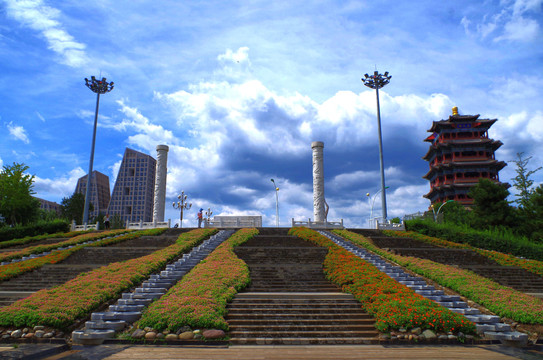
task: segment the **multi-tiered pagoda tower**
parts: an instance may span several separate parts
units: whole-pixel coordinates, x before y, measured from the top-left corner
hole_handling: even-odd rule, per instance
[[[487,178],[499,184],[498,172],[507,165],[504,161],[496,161],[494,153],[504,143],[488,138],[488,130],[498,119],[479,119],[479,115],[459,115],[455,106],[452,115],[446,120],[434,121],[428,132],[433,133],[423,141],[431,142],[429,150],[423,159],[429,162],[430,171],[422,177],[429,180],[431,189],[424,197],[429,199],[432,204],[453,200],[458,202],[468,207],[473,204],[473,200],[468,197],[469,190],[478,183],[479,178]]]

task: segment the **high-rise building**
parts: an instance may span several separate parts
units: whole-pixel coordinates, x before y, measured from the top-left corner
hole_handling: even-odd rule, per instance
[[[100,213],[104,214],[107,212],[107,208],[110,201],[110,190],[109,177],[101,172],[93,171],[91,179],[91,186],[90,201],[93,205],[93,211],[89,213],[90,217],[96,217]],[[80,193],[86,196],[87,179],[87,175],[79,178],[76,186],[75,193]]]
[[[432,143],[423,159],[429,162],[430,171],[422,177],[430,182],[431,190],[424,197],[429,199],[432,204],[453,200],[469,207],[474,201],[468,195],[470,189],[476,185],[480,178],[485,178],[500,184],[498,173],[507,163],[495,159],[495,151],[504,144],[500,141],[489,138],[488,130],[498,119],[479,119],[479,115],[459,115],[456,107],[453,107],[453,113],[447,120],[435,121],[429,130],[432,134],[423,141]]]
[[[133,222],[138,221],[151,222],[153,217],[154,190],[155,184],[156,160],[150,156],[134,150],[126,148],[114,187],[108,209],[110,217],[118,214],[123,222],[128,221]]]
[[[61,205],[55,202],[50,201],[39,198],[38,198],[34,196],[35,199],[39,201],[40,205],[40,209],[42,209],[48,211],[55,211],[59,216],[61,213]]]

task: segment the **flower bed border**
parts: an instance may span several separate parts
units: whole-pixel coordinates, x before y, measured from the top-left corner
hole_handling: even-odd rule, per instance
[[[345,230],[334,230],[333,232],[352,242],[399,264],[416,273],[432,280],[443,286],[447,287],[485,307],[499,316],[506,317],[518,322],[528,324],[543,324],[543,300],[501,285],[489,279],[478,275],[468,270],[461,269],[453,266],[437,263],[430,260],[392,254],[372,244],[370,240],[361,235]]]
[[[56,243],[44,245],[38,245],[32,246],[22,249],[6,252],[0,254],[0,262],[20,258],[34,254],[39,254],[47,251],[56,249],[64,246],[68,246],[75,245],[88,241],[98,240],[99,239],[110,236],[129,232],[134,230],[124,230],[114,230],[105,232],[97,233],[91,233],[81,234],[70,239],[66,240]]]
[[[468,244],[458,243],[443,239],[429,236],[412,231],[402,232],[404,231],[384,230],[383,233],[388,236],[403,237],[411,237],[424,242],[448,248],[459,248],[472,250],[504,266],[516,266],[543,277],[543,261],[528,259],[523,259],[510,254],[506,254],[493,250],[479,249]]]
[[[461,331],[465,334],[475,334],[475,325],[462,315],[454,313],[432,301],[425,298],[406,286],[399,283],[380,271],[373,265],[358,257],[334,243],[329,239],[312,230],[305,228],[292,228],[288,233],[330,249],[324,261],[324,271],[328,279],[342,287],[343,291],[351,293],[361,303],[362,307],[376,319],[375,327],[381,331],[387,331],[403,328],[409,330],[417,327],[445,332],[454,331]]]
[[[78,231],[62,232],[51,234],[45,234],[33,236],[29,236],[22,238],[13,239],[0,242],[0,249],[13,246],[22,245],[47,239],[60,238],[70,238],[87,233],[95,232],[95,230],[87,230],[85,231]]]
[[[214,229],[197,229],[192,231],[181,234],[174,244],[148,255],[138,258],[110,264],[80,275],[62,285],[49,289],[41,290],[28,297],[0,309],[0,326],[17,326],[15,327],[42,325],[49,326],[59,329],[66,329],[78,319],[85,317],[105,302],[119,297],[122,292],[140,283],[152,273],[161,269],[169,262],[198,244],[218,230]],[[153,229],[137,232],[142,236],[161,233],[165,229]]]
[[[185,325],[194,328],[211,328],[228,330],[228,325],[224,318],[227,303],[234,297],[237,292],[247,286],[250,281],[249,270],[244,261],[238,258],[232,249],[258,234],[258,230],[254,228],[245,228],[239,230],[221,244],[209,255],[186,275],[163,296],[145,309],[140,319],[135,326],[141,328],[150,327],[158,331],[169,330],[174,332]]]

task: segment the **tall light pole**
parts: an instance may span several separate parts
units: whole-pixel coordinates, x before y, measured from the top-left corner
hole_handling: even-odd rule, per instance
[[[279,189],[276,185],[274,180],[272,177],[271,182],[273,183],[275,191],[276,197],[276,227],[279,227],[279,215],[278,198],[278,193]]]
[[[374,203],[376,198],[378,194],[382,192],[382,189],[379,189],[374,195],[372,200],[371,203],[370,223],[370,227],[371,225],[371,221],[373,221],[373,213]],[[370,197],[370,193],[366,193],[367,198],[368,197]],[[389,188],[389,186],[387,186],[384,188],[385,190]]]
[[[187,195],[186,195],[183,190],[179,196],[178,194],[178,202],[173,202],[173,205],[174,209],[179,209],[180,211],[180,228],[182,227],[183,213],[185,209],[187,210],[191,208],[192,204],[187,202]]]
[[[87,226],[89,214],[89,208],[91,188],[91,181],[92,177],[95,143],[99,105],[100,94],[104,94],[111,91],[114,86],[113,82],[108,83],[105,77],[100,80],[98,80],[92,75],[90,82],[88,78],[85,78],[86,86],[92,91],[97,94],[97,97],[95,113],[93,134],[89,167],[89,171],[87,177],[87,183],[85,199],[83,219],[83,224]]]
[[[382,140],[381,125],[380,112],[379,93],[379,89],[383,87],[389,83],[391,78],[388,72],[385,72],[384,75],[378,73],[376,70],[373,75],[370,76],[366,73],[362,79],[365,86],[369,87],[376,90],[377,108],[378,133],[379,139],[380,172],[381,174],[381,187],[382,195],[381,197],[382,203],[383,221],[386,222],[387,218],[386,198],[385,185],[384,168],[383,159]]]

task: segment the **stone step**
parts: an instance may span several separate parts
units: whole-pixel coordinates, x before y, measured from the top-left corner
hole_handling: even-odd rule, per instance
[[[233,345],[350,345],[373,344],[378,344],[378,339],[377,334],[373,336],[348,338],[344,337],[316,337],[312,338],[304,337],[282,337],[242,337],[241,338],[231,337],[229,342]]]
[[[322,323],[318,325],[310,323],[301,322],[294,324],[261,324],[255,325],[251,324],[235,325],[229,325],[231,337],[234,334],[243,332],[260,333],[278,333],[276,332],[293,333],[302,332],[306,334],[308,333],[329,332],[331,328],[338,328],[341,324],[341,330],[335,333],[351,333],[366,332],[374,334],[375,330],[373,324],[356,324],[346,323],[342,324],[330,323]]]
[[[306,321],[324,322],[333,321],[341,322],[346,321],[353,321],[374,322],[374,319],[368,314],[361,314],[358,312],[346,313],[343,317],[336,314],[321,314],[317,313],[299,314],[282,314],[272,313],[268,314],[264,313],[256,313],[252,314],[243,312],[237,313],[228,312],[228,324],[234,324],[234,322],[249,322],[255,320],[261,321],[262,323],[273,322],[277,322]]]
[[[310,338],[343,337],[347,338],[372,337],[376,336],[378,334],[376,330],[345,331],[331,330],[323,331],[285,330],[266,330],[264,331],[230,331],[229,334],[232,338],[251,337],[262,338],[262,337],[283,338],[288,338],[305,337]]]

